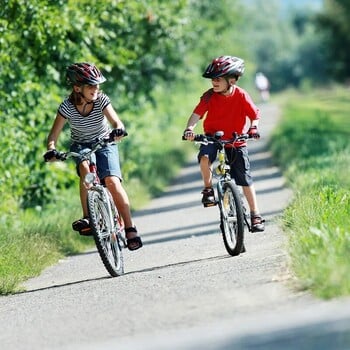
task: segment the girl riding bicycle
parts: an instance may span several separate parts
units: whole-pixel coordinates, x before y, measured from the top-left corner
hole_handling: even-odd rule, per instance
[[[260,135],[257,128],[260,116],[258,108],[254,104],[246,91],[235,85],[239,78],[244,72],[244,61],[238,57],[228,56],[220,56],[212,61],[203,73],[203,77],[211,79],[213,88],[205,92],[188,120],[184,135],[187,140],[193,141],[194,137],[193,131],[199,120],[204,119],[203,126],[205,134],[213,135],[218,131],[224,131],[223,139],[231,139],[234,132],[240,134],[244,133],[246,124],[248,118],[250,125],[248,132],[252,137],[258,139]],[[250,209],[252,232],[260,232],[265,230],[264,221],[260,214],[257,202],[255,189],[250,171],[250,166],[246,142],[240,141],[231,146],[226,144],[225,149],[230,160],[231,174],[236,183],[242,187]],[[199,150],[198,159],[204,184],[202,203],[206,206],[215,203],[214,193],[212,185],[212,165],[217,156],[217,148],[215,144],[202,145]]]
[[[75,63],[67,67],[66,75],[67,81],[72,88],[71,95],[61,103],[47,141],[47,151],[44,155],[46,162],[55,160],[57,140],[66,122],[70,124],[71,138],[71,145],[70,150],[82,154],[82,159],[77,159],[77,171],[80,178],[80,196],[83,212],[83,217],[72,224],[73,229],[80,232],[90,226],[87,205],[87,190],[84,181],[85,176],[89,171],[89,162],[83,159],[83,153],[93,145],[97,139],[108,138],[112,132],[115,141],[122,139],[116,130],[124,130],[124,126],[111,104],[109,97],[100,91],[100,85],[107,80],[95,65],[88,63]],[[141,248],[143,243],[139,237],[131,216],[129,200],[126,192],[121,183],[122,179],[119,161],[118,148],[116,144],[109,144],[96,152],[96,163],[99,176],[110,192],[117,208],[124,222],[128,249],[133,250]]]

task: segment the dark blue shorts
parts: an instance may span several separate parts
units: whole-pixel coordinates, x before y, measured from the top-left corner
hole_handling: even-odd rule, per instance
[[[98,175],[102,181],[106,176],[116,176],[122,180],[119,158],[118,146],[115,144],[109,144],[96,151],[91,160],[96,163]],[[83,161],[83,153],[91,149],[92,144],[86,143],[83,144],[73,143],[70,148],[71,151],[76,152],[82,154],[82,158],[74,158],[77,165],[77,172],[79,176],[79,164]]]
[[[236,148],[227,148],[225,149],[230,167],[230,172],[231,176],[235,181],[237,185],[242,186],[249,186],[253,184],[253,181],[250,170],[250,164],[247,146]],[[211,164],[213,164],[217,157],[218,149],[215,144],[209,144],[207,145],[201,145],[198,155],[198,160],[199,162],[201,157],[206,156],[208,157]]]

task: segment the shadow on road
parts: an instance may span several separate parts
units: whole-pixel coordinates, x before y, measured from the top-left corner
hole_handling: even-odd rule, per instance
[[[209,262],[211,261],[216,262],[220,260],[227,259],[232,259],[233,257],[227,254],[223,255],[209,257],[198,259],[189,260],[175,263],[163,265],[160,265],[148,268],[125,273],[123,276],[148,272],[166,269],[170,267],[184,266],[187,265],[202,262]]]
[[[124,273],[123,275],[115,278],[121,279],[125,276],[136,274],[166,269],[170,267],[183,266],[190,264],[197,263],[205,261],[209,262],[210,261],[216,261],[224,259],[232,258],[232,256],[225,254],[227,255],[223,255],[205,258],[178,262],[177,263],[161,265],[156,266]],[[14,294],[28,294],[46,290],[56,289],[63,288],[68,286],[79,285],[90,282],[94,281],[98,281],[110,279],[114,279],[113,277],[106,275],[106,276],[95,278],[80,280],[72,282],[57,284],[46,287],[38,288],[19,292]]]
[[[133,215],[135,218],[149,215],[157,213],[157,214],[166,212],[170,211],[181,210],[192,207],[197,206],[198,206],[198,201],[192,201],[194,202],[190,202],[184,203],[183,202],[173,205],[167,206],[160,208],[155,208],[140,210],[136,211]]]

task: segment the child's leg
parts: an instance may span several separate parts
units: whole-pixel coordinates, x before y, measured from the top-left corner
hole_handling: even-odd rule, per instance
[[[209,160],[208,156],[202,156],[200,159],[200,167],[201,173],[205,188],[211,188],[212,186],[212,170],[211,172],[212,165]]]
[[[251,224],[251,228],[252,232],[261,232],[265,230],[265,226],[264,224],[265,220],[261,217],[257,203],[256,194],[255,189],[253,184],[249,186],[242,186],[243,192],[247,200],[250,210]]]
[[[214,192],[212,188],[212,165],[209,159],[209,157],[204,155],[200,159],[200,168],[204,184],[204,188],[202,192],[202,202],[205,207],[215,205],[215,201]]]
[[[257,202],[256,194],[254,185],[253,184],[249,186],[242,186],[243,192],[247,200],[250,210],[251,214],[259,214],[259,210]]]

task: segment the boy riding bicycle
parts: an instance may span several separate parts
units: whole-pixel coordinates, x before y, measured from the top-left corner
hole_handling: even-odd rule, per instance
[[[261,137],[257,129],[260,116],[259,111],[246,91],[235,85],[239,78],[244,72],[244,61],[238,57],[228,56],[221,56],[211,61],[202,76],[211,79],[213,87],[204,93],[189,119],[184,134],[185,139],[193,141],[195,135],[193,131],[199,120],[203,119],[203,129],[206,134],[213,135],[218,131],[224,131],[223,139],[231,139],[233,133],[242,134],[245,130],[247,118],[251,123],[247,134],[256,139]],[[250,171],[250,165],[246,141],[240,141],[232,145],[225,145],[225,151],[230,161],[231,175],[237,185],[241,186],[250,208],[252,232],[262,232],[265,228],[263,219],[260,214],[257,202],[255,189]],[[212,165],[216,158],[218,149],[215,144],[202,145],[199,150],[198,159],[204,184],[202,202],[205,207],[215,203],[214,192],[212,185]]]

